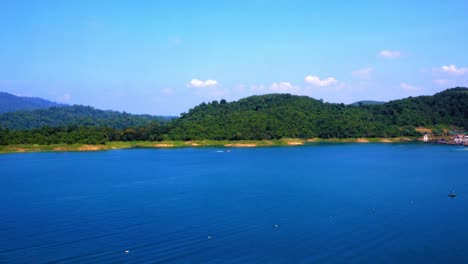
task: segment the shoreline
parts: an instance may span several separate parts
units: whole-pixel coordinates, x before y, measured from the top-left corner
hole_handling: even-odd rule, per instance
[[[237,141],[221,140],[204,140],[182,141],[163,141],[159,142],[143,141],[129,142],[117,141],[94,145],[88,144],[74,144],[70,145],[64,144],[39,145],[35,144],[24,144],[0,146],[0,154],[15,153],[42,152],[78,152],[101,151],[124,149],[147,148],[159,149],[178,148],[216,147],[231,148],[245,148],[268,147],[289,147],[309,145],[320,143],[384,143],[382,144],[395,143],[422,142],[420,138],[397,137],[399,138],[352,138],[340,139],[336,138],[328,139],[317,138],[303,139],[287,138],[276,140],[241,140]]]

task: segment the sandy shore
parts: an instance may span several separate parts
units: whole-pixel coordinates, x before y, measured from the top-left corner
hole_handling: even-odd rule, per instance
[[[153,145],[152,146],[152,147],[159,148],[171,148],[176,146],[172,144],[155,144]]]
[[[291,146],[295,146],[304,145],[304,142],[292,141],[286,143]]]
[[[240,148],[266,147],[279,146],[296,146],[311,145],[319,143],[397,143],[415,141],[420,141],[420,139],[414,138],[398,137],[400,138],[367,138],[331,139],[314,138],[306,139],[295,139],[291,138],[275,140],[252,140],[230,141],[201,140],[185,141],[174,141],[152,142],[147,141],[127,142],[109,142],[106,144],[93,145],[87,144],[79,144],[69,145],[63,144],[41,145],[14,145],[0,146],[0,153],[38,152],[48,152],[98,151],[124,149],[133,148],[169,148],[192,147],[217,147]]]
[[[227,147],[239,147],[244,148],[253,147],[257,147],[257,144],[249,143],[233,143],[229,144],[225,144],[224,146]]]

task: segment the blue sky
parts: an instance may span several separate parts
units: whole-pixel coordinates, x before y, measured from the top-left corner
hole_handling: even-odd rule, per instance
[[[66,103],[90,105],[99,108],[149,114],[177,115],[204,101],[224,99],[231,101],[250,95],[281,92],[305,95],[331,102],[349,103],[360,100],[388,100],[437,92],[451,87],[468,85],[468,3],[464,1],[345,1],[228,1],[21,1],[3,1],[0,13],[0,90],[20,95],[41,97]]]

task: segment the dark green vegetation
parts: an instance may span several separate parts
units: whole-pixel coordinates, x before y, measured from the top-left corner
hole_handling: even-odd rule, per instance
[[[379,105],[350,105],[325,103],[308,97],[285,94],[274,94],[250,97],[229,103],[224,100],[201,104],[181,115],[181,117],[165,123],[157,118],[149,116],[136,116],[114,112],[97,110],[89,107],[70,107],[5,114],[0,117],[10,121],[11,126],[34,128],[45,124],[59,128],[45,127],[24,131],[0,130],[0,144],[56,144],[61,143],[72,144],[76,143],[91,144],[105,143],[109,141],[121,141],[204,140],[265,140],[285,138],[371,138],[414,137],[422,135],[414,129],[418,126],[436,128],[442,132],[441,127],[451,127],[468,130],[468,88],[454,88],[431,96],[422,96],[393,101]],[[45,118],[47,122],[41,123],[37,117]],[[25,117],[32,115],[30,119]]]
[[[168,138],[180,140],[203,139],[233,140],[242,139],[274,139],[287,137],[298,138],[340,138],[417,136],[421,134],[414,127],[442,125],[461,127],[468,130],[468,88],[453,88],[432,96],[423,96],[393,101],[380,105],[347,106],[343,104],[324,103],[318,100],[303,96],[294,96],[286,94],[275,94],[249,97],[232,103],[220,102],[204,103],[191,110],[180,118],[168,124]]]
[[[379,101],[365,100],[363,101],[359,101],[351,104],[351,105],[356,106],[373,105],[379,105],[387,103],[385,102]]]
[[[431,96],[410,97],[405,99],[397,100],[381,105],[375,106],[364,106],[364,109],[369,110],[375,118],[377,122],[387,125],[408,126],[423,126],[446,125],[454,126],[468,130],[468,88],[452,88]]]
[[[156,121],[154,121],[142,126],[134,128],[118,129],[109,127],[89,126],[82,126],[72,125],[64,127],[43,127],[39,129],[25,130],[17,131],[5,129],[0,129],[0,145],[19,144],[62,144],[60,143],[71,144],[79,143],[82,144],[103,144],[110,141],[134,141],[138,140],[153,141],[161,141],[165,126]]]
[[[21,111],[5,113],[0,115],[0,127],[7,128],[11,130],[21,130],[41,128],[45,126],[52,127],[76,126],[99,127],[108,127],[116,129],[122,129],[130,127],[135,127],[142,126],[152,121],[165,122],[168,118],[148,115],[135,115],[113,111],[105,111],[86,106],[73,105],[75,106],[58,107],[54,107],[46,109],[39,109],[32,111]]]
[[[11,112],[21,110],[27,110],[42,109],[44,108],[64,106],[65,105],[55,103],[50,101],[39,98],[29,97],[22,97],[7,93],[3,92],[0,92],[0,113]]]

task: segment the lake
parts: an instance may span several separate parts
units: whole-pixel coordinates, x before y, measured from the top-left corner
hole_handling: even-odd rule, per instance
[[[310,146],[233,149],[230,153],[221,148],[148,149],[117,150],[102,152],[0,154],[0,263],[40,263],[44,262],[89,263],[125,262],[134,263],[156,262],[197,263],[468,263],[468,148],[417,144],[318,144]],[[452,190],[459,195],[453,199],[447,196]]]

